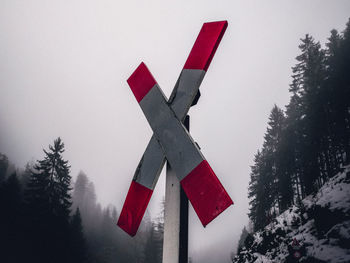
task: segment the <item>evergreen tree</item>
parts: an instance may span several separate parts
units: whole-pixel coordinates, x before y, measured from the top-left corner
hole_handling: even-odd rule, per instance
[[[16,173],[14,173],[8,177],[7,180],[0,185],[0,205],[2,213],[0,220],[0,246],[2,250],[1,257],[1,262],[7,263],[11,263],[20,262],[22,254],[17,251],[21,250],[25,244],[23,243],[22,234],[22,212],[21,214],[22,206],[22,202],[21,187],[17,177]]]
[[[333,158],[338,166],[350,163],[350,103],[348,99],[350,95],[350,80],[349,76],[350,64],[349,60],[350,58],[350,19],[345,29],[340,36],[337,31],[333,30],[327,44],[327,54],[326,58],[327,78],[325,82],[325,86],[327,91],[328,107],[328,125],[330,133],[330,140],[332,144],[332,148]]]
[[[87,188],[89,181],[87,175],[82,171],[80,171],[74,184],[74,188],[73,190],[72,197],[73,203],[72,208],[75,209],[78,207],[85,209],[86,204],[85,203],[85,196],[87,189]]]
[[[258,194],[258,188],[260,185],[258,179],[258,172],[259,174],[258,168],[260,157],[261,156],[260,151],[258,151],[254,159],[254,164],[251,168],[250,179],[248,190],[248,198],[250,199],[249,204],[249,211],[248,215],[251,220],[253,222],[254,228],[258,222],[257,220],[259,203]]]
[[[4,181],[5,181],[7,169],[8,169],[9,163],[7,156],[1,153],[0,154],[0,184]]]
[[[249,183],[248,192],[248,196],[250,199],[250,206],[249,217],[252,221],[254,225],[254,230],[258,230],[262,228],[269,223],[271,217],[271,213],[270,215],[272,205],[271,198],[271,192],[270,184],[266,182],[268,178],[266,171],[264,159],[265,158],[264,153],[258,151],[256,155],[255,154],[254,164],[251,168],[251,178]]]
[[[275,105],[272,110],[269,119],[267,131],[264,138],[264,142],[262,151],[257,153],[255,157],[255,163],[252,168],[250,185],[249,186],[249,195],[251,208],[249,215],[254,224],[255,228],[259,229],[269,223],[272,217],[280,212],[280,210],[286,209],[292,201],[293,195],[290,176],[285,171],[283,160],[279,158],[281,151],[282,132],[284,128],[284,123],[285,119],[283,111]]]
[[[26,206],[25,214],[28,220],[24,222],[27,235],[27,240],[28,246],[27,251],[30,262],[44,262],[48,260],[52,252],[49,243],[51,239],[50,235],[52,214],[51,213],[48,189],[49,181],[49,176],[44,173],[35,172],[35,166],[31,172],[30,179],[28,186],[25,192]]]
[[[87,261],[87,252],[86,243],[83,231],[81,215],[80,214],[79,208],[77,208],[71,220],[71,229],[70,233],[71,233],[70,239],[71,251],[71,262],[74,263],[82,263]]]
[[[303,115],[301,109],[300,97],[296,93],[291,96],[290,103],[286,107],[286,126],[284,130],[282,135],[283,137],[281,145],[281,150],[284,154],[284,156],[280,158],[285,158],[285,162],[284,165],[285,171],[294,183],[297,196],[295,199],[300,200],[305,196],[304,184],[303,177],[302,154],[303,148],[301,140],[303,136],[302,126],[301,128],[300,120]]]
[[[241,250],[244,246],[244,244],[245,240],[248,235],[248,232],[245,226],[243,227],[245,228],[243,228],[239,239],[237,249],[237,253],[235,254],[239,254]]]
[[[348,73],[350,72],[350,18],[343,33],[343,40],[341,43],[341,59],[340,66],[341,64],[340,72],[340,76],[343,76],[342,80],[339,86],[342,90],[339,94],[338,98],[341,99],[339,104],[342,106],[340,111],[345,121],[343,132],[343,140],[342,140],[344,147],[345,158],[344,159],[344,164],[350,164],[350,103],[349,99],[345,99],[350,97],[350,77]]]
[[[102,214],[102,209],[98,209],[97,199],[95,189],[93,182],[88,182],[84,196],[84,201],[81,207],[82,208],[81,213],[82,211],[83,218],[86,217],[86,225],[92,226],[90,227],[91,231],[98,231],[97,229],[99,228],[100,220],[102,220],[103,215]]]
[[[29,218],[27,228],[32,239],[30,251],[34,260],[38,262],[68,262],[70,257],[69,248],[69,227],[71,199],[70,192],[70,182],[71,178],[67,161],[63,160],[62,154],[64,151],[64,145],[60,138],[54,140],[54,145],[49,147],[49,151],[44,150],[45,156],[43,160],[37,161],[31,174],[26,193],[27,205],[27,211]]]
[[[284,127],[285,116],[282,110],[278,106],[274,105],[269,117],[268,127],[265,135],[263,148],[263,152],[265,152],[265,159],[266,172],[268,175],[269,180],[264,182],[270,184],[271,193],[270,191],[272,208],[275,214],[277,214],[282,210],[287,208],[290,203],[290,199],[292,198],[291,189],[290,179],[287,173],[284,173],[283,160],[279,159],[280,152],[280,148],[282,136],[282,131]]]
[[[293,80],[290,88],[293,100],[291,105],[294,109],[292,122],[297,130],[297,145],[298,159],[300,168],[300,174],[306,194],[311,193],[315,188],[314,184],[318,182],[318,188],[320,185],[320,174],[321,174],[319,162],[321,149],[319,148],[321,144],[320,140],[321,136],[322,127],[320,126],[325,115],[323,107],[319,100],[321,92],[321,87],[325,77],[325,72],[324,65],[325,55],[319,43],[314,41],[311,36],[306,35],[299,47],[302,53],[296,58],[298,63],[293,68]],[[288,115],[291,112],[287,111]]]

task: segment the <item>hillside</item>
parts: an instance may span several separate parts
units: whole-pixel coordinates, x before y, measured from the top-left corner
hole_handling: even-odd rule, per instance
[[[276,218],[262,230],[248,236],[245,242],[245,246],[233,260],[234,263],[284,262],[350,262],[350,166],[347,166],[340,172],[323,185],[318,192],[303,199],[300,205],[291,207]]]

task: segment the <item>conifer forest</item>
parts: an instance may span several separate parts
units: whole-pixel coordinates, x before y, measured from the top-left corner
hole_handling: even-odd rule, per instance
[[[297,204],[308,195],[317,191],[330,178],[340,171],[342,167],[350,163],[350,39],[350,20],[342,33],[332,30],[325,48],[321,47],[320,43],[308,34],[302,39],[299,47],[300,53],[296,58],[297,63],[293,68],[292,82],[289,89],[291,95],[289,103],[284,111],[276,105],[271,110],[262,148],[257,151],[251,171],[249,190],[249,195],[251,199],[249,216],[253,223],[255,231],[265,226],[275,217],[292,205]]]
[[[81,171],[73,183],[71,179],[69,162],[63,158],[64,142],[58,138],[44,150],[45,158],[33,164],[28,164],[24,170],[15,168],[3,153],[0,157],[0,173],[1,177],[0,202],[2,213],[0,219],[1,233],[0,237],[1,257],[1,262],[107,262],[161,262],[163,218],[151,221],[149,217],[144,218],[137,240],[132,240],[116,226],[117,211],[114,206],[102,207],[97,202],[97,198],[93,184],[85,173]]]
[[[332,31],[324,47],[308,33],[300,41],[300,53],[296,58],[296,63],[292,68],[292,82],[289,87],[290,101],[285,110],[275,105],[271,110],[262,148],[258,150],[254,157],[254,163],[251,167],[250,181],[248,191],[250,202],[249,214],[250,224],[242,230],[237,250],[232,253],[232,262],[350,262],[349,244],[350,194],[349,179],[350,147],[350,20],[343,32]],[[298,248],[293,251],[293,246]],[[338,190],[336,184],[340,185]]]

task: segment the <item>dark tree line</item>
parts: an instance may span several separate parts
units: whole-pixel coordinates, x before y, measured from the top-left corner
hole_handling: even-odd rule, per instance
[[[79,173],[74,184],[71,183],[70,167],[67,161],[63,159],[64,145],[59,137],[48,150],[44,150],[45,157],[34,164],[28,164],[24,171],[18,170],[11,164],[6,156],[0,153],[0,262],[9,263],[25,262],[46,263],[72,262],[77,263],[141,262],[161,262],[162,248],[163,226],[162,216],[153,223],[148,215],[143,221],[138,234],[133,239],[120,230],[115,224],[118,217],[116,208],[112,206],[103,208],[97,202],[94,186],[83,172]]]
[[[350,19],[342,34],[333,29],[324,49],[308,34],[302,39],[299,46],[300,54],[296,58],[297,63],[292,69],[292,82],[289,89],[291,97],[285,111],[274,105],[270,115],[262,149],[257,152],[251,171],[249,188],[250,208],[249,216],[253,223],[255,230],[260,229],[270,222],[272,218],[284,211],[288,206],[299,203],[301,199],[320,188],[326,180],[335,175],[342,166],[350,163]]]
[[[6,157],[2,154],[1,166],[1,174],[2,182],[0,188],[0,201],[2,216],[1,214],[0,225],[2,229],[0,239],[2,252],[0,256],[2,262],[84,262],[86,258],[86,253],[84,239],[81,227],[81,218],[78,210],[71,214],[71,204],[70,191],[71,179],[68,162],[63,159],[64,145],[59,137],[54,143],[53,147],[50,145],[48,151],[44,150],[45,155],[44,159],[39,161],[32,167],[29,167],[20,175],[21,183],[16,171],[6,178],[6,174],[9,163]],[[77,240],[82,241],[77,244]]]

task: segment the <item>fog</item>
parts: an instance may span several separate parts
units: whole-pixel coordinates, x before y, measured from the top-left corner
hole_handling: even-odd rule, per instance
[[[275,103],[283,108],[289,101],[288,85],[291,81],[291,69],[299,52],[298,47],[301,38],[307,33],[324,44],[331,29],[343,29],[349,17],[350,1],[290,1],[145,1],[34,1],[0,0],[0,151],[19,167],[43,157],[42,150],[60,135],[66,146],[65,158],[69,160],[73,178],[82,169],[95,184],[98,199],[103,205],[114,204],[120,212],[135,169],[152,134],[151,130],[126,81],[141,61],[145,62],[167,96],[169,96],[199,31],[204,22],[227,20],[229,25],[200,88],[202,95],[197,105],[189,110],[191,135],[200,146],[204,155],[235,203],[204,229],[190,206],[189,253],[194,262],[229,262],[230,252],[235,249],[243,226],[248,224],[248,206],[247,189],[251,164],[255,153],[262,143],[269,113]],[[157,217],[164,194],[165,183],[163,171],[156,187],[148,209],[152,217]]]

